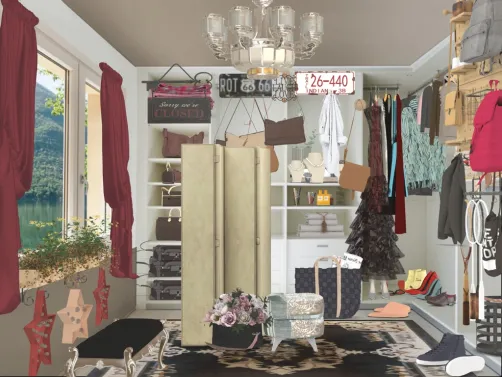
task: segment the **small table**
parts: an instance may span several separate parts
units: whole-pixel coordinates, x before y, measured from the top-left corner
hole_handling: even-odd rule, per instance
[[[95,365],[101,362],[105,365],[117,367],[125,370],[127,377],[133,377],[136,369],[136,361],[149,351],[149,346],[155,345],[159,340],[161,341],[158,356],[158,361],[159,369],[166,368],[162,361],[163,354],[169,335],[168,331],[165,326],[165,321],[153,319],[140,319],[131,318],[117,320],[84,341],[76,347],[70,347],[69,351],[74,355],[66,362],[65,371],[66,377],[75,377],[75,368],[90,365]]]

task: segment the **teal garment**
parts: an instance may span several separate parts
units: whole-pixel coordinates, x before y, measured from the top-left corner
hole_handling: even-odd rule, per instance
[[[397,132],[397,105],[396,101],[392,101],[391,109],[391,128],[392,150],[392,158],[391,171],[389,177],[389,192],[388,197],[393,197],[393,190],[395,178],[395,172],[397,160],[397,144],[396,140]]]
[[[402,113],[403,160],[406,167],[405,172],[405,180],[410,188],[428,187],[429,188],[441,189],[442,179],[442,174],[446,167],[446,148],[435,138],[434,144],[430,145],[429,134],[420,132],[420,127],[417,122],[416,104],[419,102],[415,99],[410,102],[410,106],[403,108]]]

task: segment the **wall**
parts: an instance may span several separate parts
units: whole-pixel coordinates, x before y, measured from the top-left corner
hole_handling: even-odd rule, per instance
[[[100,73],[98,65],[101,61],[106,62],[124,77],[123,87],[126,98],[126,106],[129,123],[130,151],[129,171],[131,179],[133,202],[135,208],[137,195],[136,190],[137,143],[133,142],[137,136],[136,124],[137,116],[137,69],[115,50],[60,0],[21,0],[21,2],[41,20],[37,28],[94,71]],[[33,316],[33,307],[21,304],[14,312],[0,316],[0,332],[3,340],[0,344],[0,363],[3,375],[28,375],[29,343],[22,328],[30,322]],[[94,325],[94,308],[89,321],[89,335],[93,334],[116,318],[122,318],[135,309],[135,281],[128,279],[117,279],[107,276],[108,282],[112,287],[109,302],[109,320],[103,322],[99,328]],[[42,365],[38,375],[56,375],[61,372],[68,357],[68,345],[61,344],[62,324],[57,317],[51,337],[52,347],[52,365]],[[44,287],[50,294],[47,304],[49,313],[55,313],[66,305],[68,290],[61,281]],[[97,283],[97,268],[87,272],[88,282],[82,288],[85,303],[95,304],[92,292]],[[136,242],[136,231],[133,227],[133,246]],[[27,293],[33,297],[35,290]]]

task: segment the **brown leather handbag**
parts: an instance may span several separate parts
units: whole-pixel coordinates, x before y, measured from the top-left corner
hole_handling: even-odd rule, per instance
[[[161,217],[157,218],[156,223],[156,236],[157,240],[168,241],[181,241],[181,231],[182,227],[181,208],[172,208],[169,212],[168,217]],[[178,210],[179,216],[172,216],[172,211]]]
[[[164,128],[163,133],[164,140],[162,150],[163,157],[168,158],[177,158],[181,157],[181,144],[202,144],[204,139],[204,131],[190,137],[186,135],[178,134],[170,132]]]
[[[174,191],[173,193],[173,189],[180,186],[173,186],[169,188],[169,189],[165,187],[161,187],[161,205],[165,207],[171,207],[169,206],[176,207],[181,206],[182,195],[181,191]]]
[[[162,174],[162,183],[169,184],[177,183],[181,183],[181,172],[178,170],[171,167],[170,163],[166,163],[166,169]]]
[[[265,137],[265,145],[270,146],[293,144],[300,144],[306,141],[304,129],[304,118],[300,116],[301,117],[297,117],[276,122],[269,119],[264,119]]]

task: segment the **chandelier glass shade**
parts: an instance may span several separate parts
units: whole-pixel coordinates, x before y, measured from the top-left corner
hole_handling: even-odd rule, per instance
[[[288,6],[281,6],[271,7],[273,0],[252,0],[256,7],[253,11],[250,7],[236,6],[230,10],[227,19],[218,14],[209,14],[205,20],[205,39],[208,46],[217,59],[230,61],[236,69],[247,74],[250,79],[273,79],[283,73],[289,73],[295,63],[296,58],[302,60],[311,58],[321,43],[324,31],[323,18],[319,13],[305,13],[300,17],[299,34],[299,39],[295,40],[294,36],[295,28],[295,10]]]

